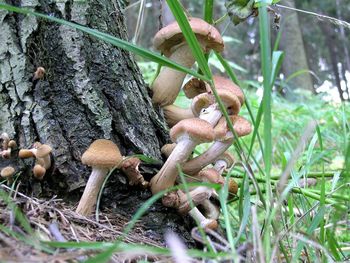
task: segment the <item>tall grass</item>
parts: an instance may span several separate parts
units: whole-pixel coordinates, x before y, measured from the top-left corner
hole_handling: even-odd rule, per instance
[[[350,198],[348,177],[350,173],[349,107],[327,105],[315,97],[306,102],[296,104],[290,103],[272,92],[283,58],[283,53],[277,50],[278,42],[271,51],[270,26],[266,0],[261,0],[257,6],[259,10],[259,21],[261,64],[263,84],[256,82],[256,86],[263,88],[263,97],[259,98],[254,92],[248,81],[238,79],[234,71],[220,54],[215,54],[229,77],[243,88],[247,102],[243,114],[249,118],[254,125],[253,135],[242,140],[238,139],[232,149],[240,158],[240,163],[226,174],[236,178],[240,186],[239,196],[229,203],[227,186],[219,191],[222,213],[221,224],[231,249],[223,253],[213,253],[209,246],[207,253],[200,250],[189,250],[188,254],[196,258],[209,259],[238,258],[237,249],[243,243],[253,244],[252,257],[262,262],[284,261],[289,262],[297,262],[301,259],[311,262],[341,261],[349,257],[349,251],[344,250],[350,243],[349,232],[341,231],[348,223],[348,217]],[[228,115],[217,95],[212,78],[212,72],[194,34],[190,27],[179,0],[168,0],[168,4],[182,30],[186,40],[196,59],[201,73],[183,67],[160,55],[104,33],[66,21],[27,10],[0,4],[0,8],[49,20],[75,28],[118,47],[130,51],[162,66],[170,67],[200,78],[209,83],[224,115],[228,120]],[[97,242],[81,243],[69,242],[63,243],[46,241],[45,246],[71,248],[96,249],[102,252],[91,258],[87,262],[107,262],[114,252],[136,250],[144,250],[163,255],[169,255],[170,250],[138,245],[125,244],[122,237],[114,243]],[[152,203],[157,201],[165,191],[154,196],[139,209],[125,230],[125,236]],[[204,5],[204,18],[209,24],[213,22],[214,0],[205,0]],[[315,188],[299,188],[299,179],[306,179],[311,177],[319,179]],[[189,186],[185,184],[166,191]],[[229,120],[230,129],[233,130],[232,124]],[[25,219],[22,224],[27,227]]]

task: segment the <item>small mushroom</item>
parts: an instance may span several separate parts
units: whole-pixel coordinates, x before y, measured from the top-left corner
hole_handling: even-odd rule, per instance
[[[11,152],[12,154],[13,150],[17,148],[17,144],[14,140],[10,140],[7,145],[7,149],[5,150],[3,150],[1,154],[4,159],[7,159],[11,157]]]
[[[46,168],[41,164],[37,163],[33,168],[33,174],[34,178],[36,178],[38,180],[43,180],[44,177],[46,173]]]
[[[37,81],[35,80],[41,79],[43,78],[46,72],[44,68],[42,67],[38,67],[35,72],[33,76],[32,81]]]
[[[50,153],[52,152],[52,148],[49,145],[45,144],[41,144],[36,150],[36,154],[35,154],[37,159],[41,162],[43,166],[46,170],[50,168],[51,166],[51,160]]]
[[[13,180],[13,175],[15,174],[15,170],[12,166],[8,166],[4,168],[3,168],[0,173],[1,177],[7,180],[7,182],[9,185],[12,184]]]
[[[161,169],[151,180],[151,190],[153,194],[155,194],[161,191],[173,186],[176,180],[178,173],[176,165],[184,163],[192,152],[196,145],[205,142],[211,142],[214,138],[214,131],[212,126],[207,122],[199,119],[193,118],[195,119],[186,119],[181,121],[173,127],[170,131],[170,136],[173,142],[178,143]]]
[[[123,172],[128,178],[129,182],[129,185],[140,185],[144,188],[146,188],[149,184],[148,182],[144,180],[144,178],[140,172],[138,168],[140,163],[141,163],[140,159],[139,159],[135,157],[127,157],[121,162],[120,167],[120,168]]]
[[[180,28],[177,22],[173,22],[159,31],[155,36],[153,40],[154,47],[162,52],[166,56],[172,60],[188,68],[191,68],[195,61],[191,49],[187,44]],[[162,107],[173,104],[181,88],[184,79],[187,73],[164,67],[152,85],[153,94],[152,101],[156,104]],[[198,18],[189,18],[189,23],[199,42],[204,52],[208,52],[212,49],[221,52],[224,46],[222,37],[215,27]]]
[[[82,163],[92,167],[92,172],[87,183],[77,208],[76,211],[79,214],[86,216],[90,215],[96,203],[98,194],[107,175],[110,170],[111,169],[116,166],[119,165],[122,160],[122,156],[118,148],[112,141],[104,139],[99,139],[94,141],[82,156]]]

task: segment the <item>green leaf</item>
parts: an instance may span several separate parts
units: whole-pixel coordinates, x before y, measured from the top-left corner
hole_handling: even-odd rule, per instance
[[[255,12],[255,8],[254,5],[255,1],[253,0],[226,0],[225,5],[227,12],[230,17],[231,21],[236,25],[244,21],[249,17]]]
[[[168,5],[172,12],[185,38],[187,43],[191,50],[194,57],[197,62],[199,68],[204,74],[207,79],[211,79],[212,74],[209,67],[201,47],[195,35],[192,30],[188,20],[181,6],[177,0],[167,0]]]

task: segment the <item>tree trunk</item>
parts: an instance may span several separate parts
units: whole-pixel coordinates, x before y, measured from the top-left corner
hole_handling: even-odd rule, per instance
[[[287,10],[282,10],[282,18],[283,23],[281,28],[282,34],[280,45],[281,49],[283,50],[285,55],[282,68],[284,75],[287,77],[296,72],[302,70],[309,70],[309,68],[305,51],[302,34],[300,28],[297,12],[285,9]],[[312,91],[310,92],[314,93],[313,82],[310,74],[304,73],[292,79],[291,83],[292,88],[297,88]],[[280,3],[289,7],[295,7],[294,0],[285,0]],[[286,98],[291,99],[293,98],[292,91],[286,90]]]
[[[334,44],[335,33],[336,33],[332,28],[329,23],[323,22],[322,22],[318,24],[325,38],[325,42],[328,48],[330,61],[331,63],[333,74],[335,80],[335,84],[337,88],[341,101],[345,100],[343,92],[344,93],[343,89],[342,91],[340,75],[341,76],[338,65],[338,55],[337,48]]]
[[[0,80],[1,84],[0,109],[0,131],[9,133],[11,138],[15,139],[21,148],[30,148],[36,140],[51,145],[53,149],[54,166],[40,183],[30,176],[33,161],[25,161],[27,169],[20,177],[21,185],[36,194],[70,193],[67,197],[71,200],[74,195],[70,192],[80,187],[75,196],[79,198],[91,170],[80,163],[81,155],[95,139],[102,138],[110,139],[116,143],[124,155],[143,154],[156,159],[161,160],[160,147],[168,140],[167,129],[162,118],[153,107],[146,87],[132,55],[127,52],[98,40],[69,27],[31,16],[26,16],[1,10],[0,15]],[[65,0],[57,1],[29,0],[23,1],[11,0],[8,4],[17,5],[94,28],[123,39],[127,39],[123,16],[119,2],[115,0],[95,0],[79,1]],[[130,217],[142,203],[151,196],[149,190],[130,189],[121,175],[116,172],[105,189],[102,204],[106,204],[117,212]],[[163,230],[169,226],[179,232],[185,232],[183,220],[171,210],[156,204],[146,218],[145,225],[155,230],[151,234],[160,236]],[[14,157],[9,160],[0,159],[0,168],[12,163],[18,169],[24,163]],[[46,68],[45,78],[33,81],[33,74],[38,66]],[[154,167],[144,167],[143,171],[148,172],[149,177],[156,173]]]

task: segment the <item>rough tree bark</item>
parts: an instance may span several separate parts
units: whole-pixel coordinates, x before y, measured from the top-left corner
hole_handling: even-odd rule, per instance
[[[132,55],[129,53],[86,35],[74,29],[32,16],[25,16],[0,10],[0,92],[0,131],[9,133],[19,144],[20,148],[29,148],[36,140],[53,146],[54,166],[43,182],[39,183],[30,178],[21,177],[22,185],[28,185],[32,191],[47,193],[49,188],[55,193],[66,194],[83,186],[91,170],[81,164],[80,157],[92,141],[99,138],[112,139],[120,148],[123,155],[139,153],[161,160],[160,148],[167,140],[167,132],[163,119],[152,106],[148,92]],[[8,0],[7,3],[28,8],[94,28],[126,40],[126,33],[121,6],[117,0],[93,0],[79,1],[65,0],[55,1],[33,0]],[[117,212],[129,216],[150,196],[150,192],[130,189],[118,175],[110,179],[111,183],[107,186],[104,197],[110,207],[114,207]],[[154,212],[148,217],[148,221],[159,234],[166,226],[168,221],[175,228],[184,223],[173,212],[156,205],[152,208]],[[44,67],[46,71],[45,79],[35,82],[30,80],[38,66]],[[0,160],[0,168],[10,162],[21,164],[18,160]],[[150,174],[155,170],[148,169]],[[27,178],[30,182],[24,182]]]
[[[297,12],[288,10],[282,10],[282,15],[283,23],[281,28],[282,32],[282,35],[280,43],[281,48],[284,52],[285,55],[282,68],[284,74],[287,77],[296,72],[300,70],[309,70],[309,68],[305,51],[302,34],[300,28]],[[293,88],[298,88],[311,91],[314,94],[313,82],[310,74],[305,73],[293,78],[292,83]],[[286,6],[295,8],[294,0],[284,0],[280,3]],[[293,99],[292,91],[286,91],[285,96],[289,99]]]

